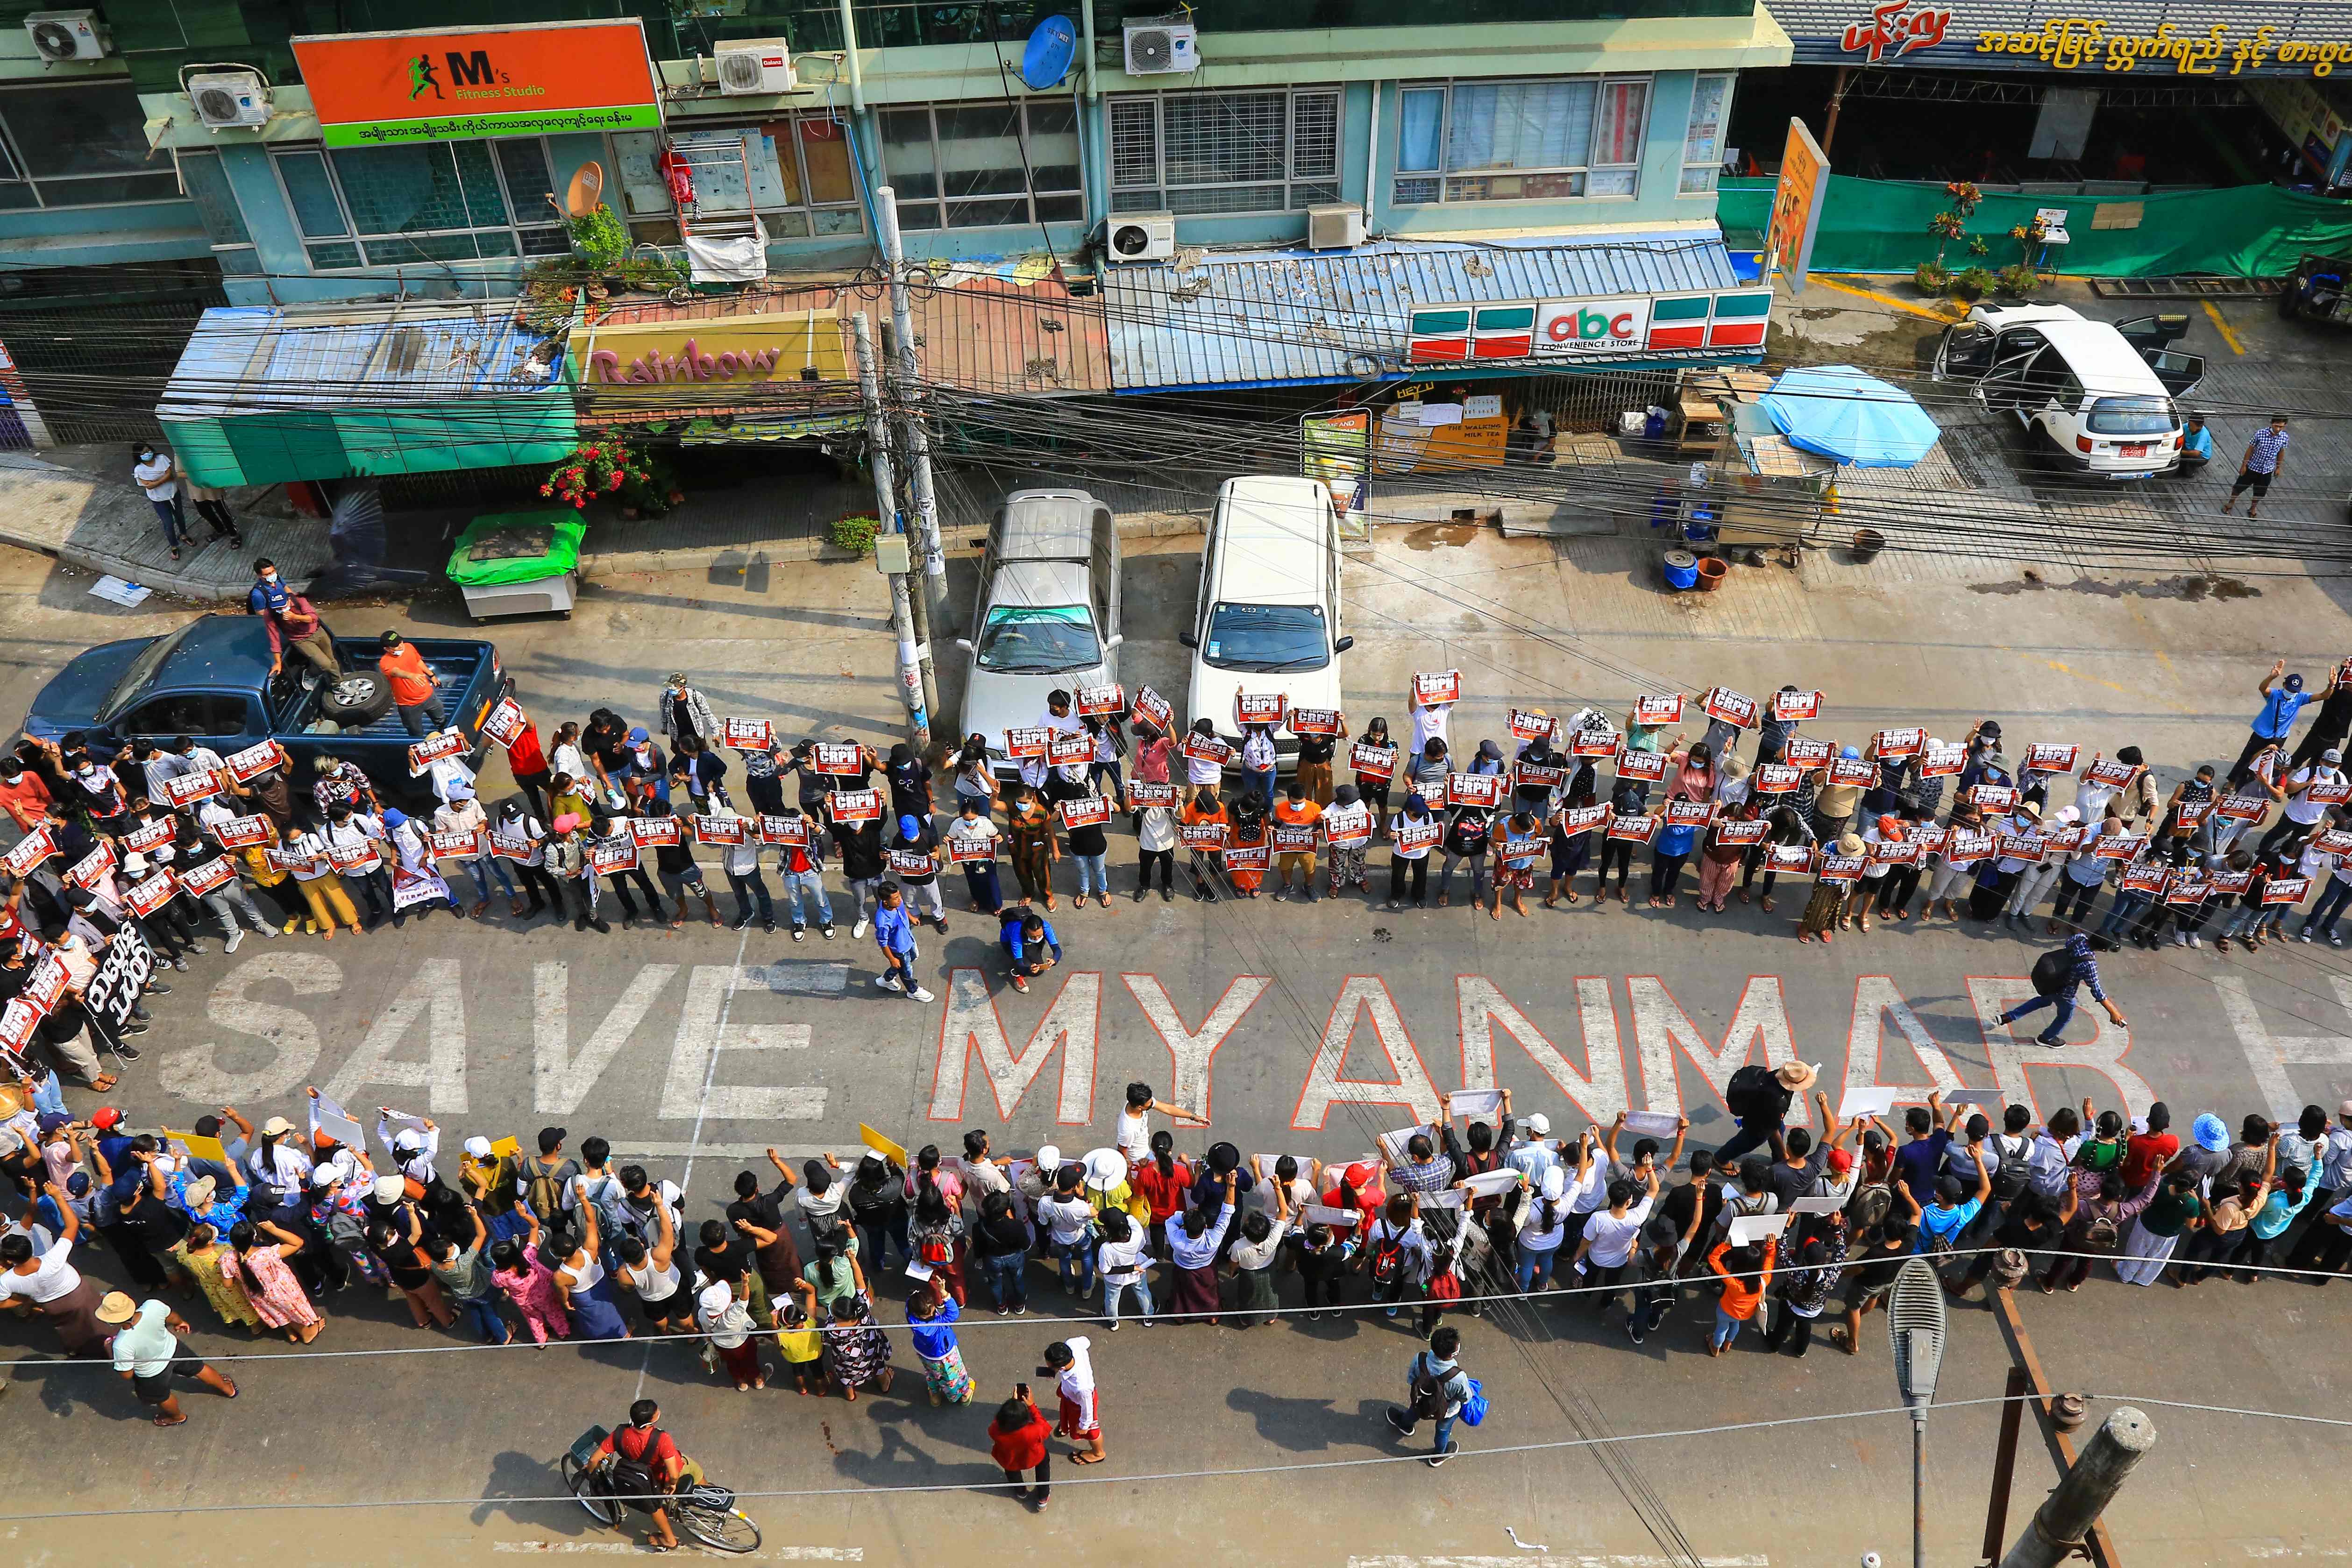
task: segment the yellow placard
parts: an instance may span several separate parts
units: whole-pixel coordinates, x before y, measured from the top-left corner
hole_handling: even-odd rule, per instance
[[[862,1123],[859,1126],[860,1140],[866,1148],[896,1163],[903,1169],[909,1166],[908,1155],[905,1148],[872,1127]]]
[[[232,1162],[221,1140],[190,1133],[174,1132],[167,1128],[165,1134],[167,1144],[192,1157],[208,1160],[225,1166],[231,1166]]]
[[[521,1150],[517,1137],[510,1135],[493,1142],[490,1146],[493,1156],[505,1156],[520,1160]]]

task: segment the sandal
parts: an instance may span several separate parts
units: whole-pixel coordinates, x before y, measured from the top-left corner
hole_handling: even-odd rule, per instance
[[[1074,1454],[1071,1458],[1071,1464],[1081,1466],[1088,1466],[1102,1463],[1105,1459],[1104,1456],[1088,1456]]]
[[[1774,908],[1774,902],[1771,896],[1768,894],[1762,899],[1759,907],[1762,913],[1771,913]],[[1743,900],[1746,895],[1743,892]]]
[[[89,1082],[83,1086],[94,1092],[103,1093],[111,1090],[119,1081],[117,1075],[102,1072],[98,1079]]]

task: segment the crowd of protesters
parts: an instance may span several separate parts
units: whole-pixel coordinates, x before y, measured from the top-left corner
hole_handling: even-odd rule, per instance
[[[2352,1258],[2352,1108],[2307,1107],[2293,1124],[2198,1113],[2182,1138],[2160,1101],[2136,1118],[2084,1102],[2038,1121],[2026,1105],[1913,1104],[1899,1120],[1837,1115],[1813,1066],[1741,1067],[1725,1091],[1739,1130],[1715,1150],[1686,1149],[1688,1121],[1625,1113],[1559,1139],[1543,1113],[1517,1114],[1508,1091],[1465,1093],[1444,1120],[1382,1135],[1379,1154],[1334,1162],[1243,1152],[1228,1141],[1180,1149],[1177,1125],[1205,1120],[1131,1083],[1110,1144],[1073,1156],[1052,1145],[1016,1155],[976,1127],[952,1150],[888,1145],[736,1172],[726,1197],[688,1194],[596,1137],[542,1127],[527,1151],[514,1137],[447,1137],[433,1120],[379,1106],[373,1134],[314,1089],[298,1121],[221,1107],[185,1134],[136,1130],[110,1105],[79,1120],[63,1109],[54,1076],[31,1073],[0,1096],[0,1299],[68,1356],[111,1356],[162,1426],[184,1421],[176,1385],[237,1393],[185,1343],[199,1301],[224,1332],[314,1343],[349,1291],[379,1291],[420,1331],[494,1344],[667,1337],[698,1352],[709,1376],[743,1393],[787,1384],[801,1397],[888,1396],[903,1372],[938,1406],[974,1399],[957,1326],[968,1312],[1087,1320],[1113,1334],[1133,1325],[1257,1327],[1274,1319],[1379,1312],[1423,1340],[1394,1427],[1434,1416],[1437,1463],[1474,1386],[1453,1375],[1465,1318],[1550,1310],[1588,1314],[1643,1345],[1691,1301],[1690,1348],[1720,1357],[1750,1328],[1765,1351],[1804,1356],[1824,1318],[1831,1345],[1853,1354],[1906,1260],[1926,1257],[1956,1298],[1982,1287],[2076,1291],[2103,1260],[2126,1285],[2273,1278],[2323,1285]],[[1062,1434],[1080,1466],[1106,1457],[1088,1338],[1067,1333],[1048,1348]],[[1009,1481],[1050,1479],[1042,1420],[1025,1387],[1000,1408],[992,1437]],[[110,1292],[90,1278],[96,1239],[129,1288]]]

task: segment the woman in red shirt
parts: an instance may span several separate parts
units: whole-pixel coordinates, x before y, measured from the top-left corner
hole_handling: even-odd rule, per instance
[[[1168,1220],[1181,1210],[1193,1177],[1188,1164],[1174,1157],[1172,1134],[1164,1128],[1152,1134],[1149,1142],[1152,1156],[1136,1166],[1129,1179],[1133,1192],[1146,1200],[1150,1208],[1150,1249],[1155,1255],[1165,1256],[1165,1226]]]
[[[542,791],[551,787],[551,774],[535,724],[526,720],[520,733],[507,753],[509,770],[516,783],[523,789],[535,815],[547,821],[549,813]]]
[[[2170,1118],[2168,1107],[2163,1101],[2152,1103],[2145,1118],[2145,1131],[2136,1127],[2128,1142],[2120,1171],[2126,1191],[2134,1191],[2143,1185],[2151,1172],[2168,1164],[2179,1151],[2179,1139],[2168,1132]]]
[[[1050,1459],[1047,1442],[1053,1428],[1034,1405],[1026,1383],[1016,1385],[1016,1395],[1002,1404],[989,1429],[992,1455],[1012,1486],[1021,1487],[1024,1471],[1034,1470],[1036,1482],[1034,1488],[1024,1487],[1014,1494],[1042,1512],[1050,1500]]]

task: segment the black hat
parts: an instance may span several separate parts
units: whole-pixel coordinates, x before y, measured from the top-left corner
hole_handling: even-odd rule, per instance
[[[1231,1142],[1219,1142],[1209,1148],[1207,1155],[1208,1162],[1214,1172],[1220,1176],[1237,1169],[1241,1162],[1240,1152]]]
[[[541,1155],[552,1154],[562,1145],[568,1135],[568,1129],[551,1126],[541,1129],[538,1136],[538,1146]]]

